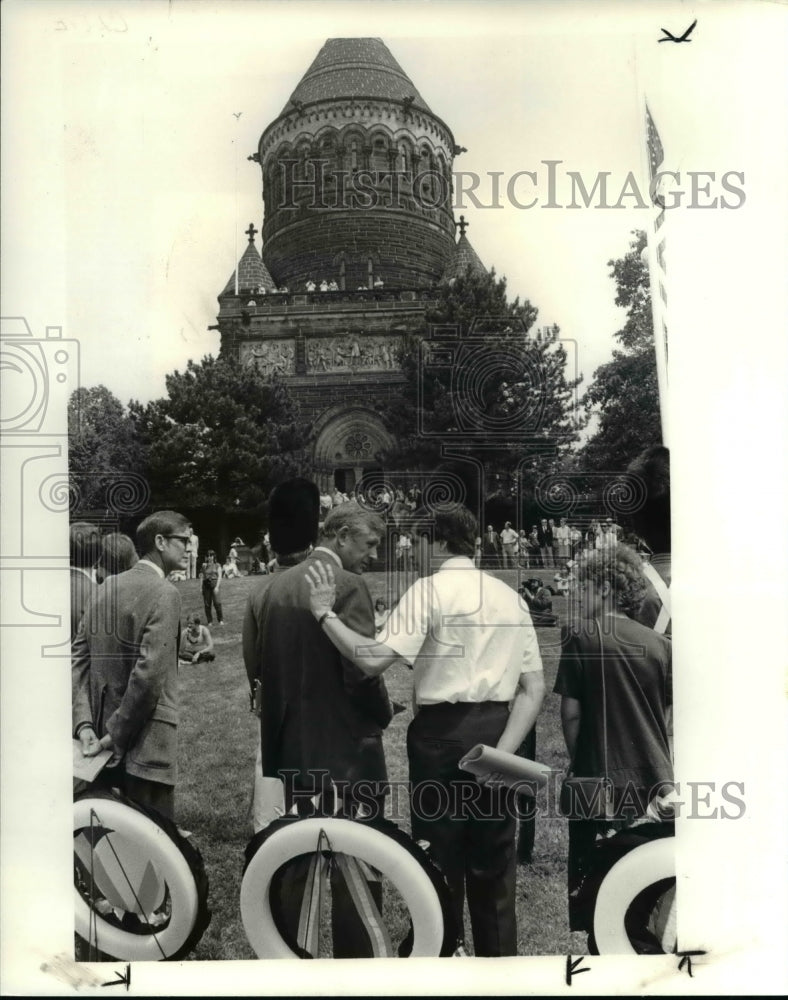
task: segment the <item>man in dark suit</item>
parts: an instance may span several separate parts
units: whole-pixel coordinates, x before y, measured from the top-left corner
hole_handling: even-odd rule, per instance
[[[540,522],[537,528],[537,534],[543,566],[549,568],[554,566],[554,539],[552,527],[552,523],[543,518]]]
[[[333,563],[337,585],[336,614],[356,631],[371,638],[375,634],[372,601],[360,573],[375,558],[385,527],[378,517],[352,501],[334,507],[323,524],[319,545],[298,565],[276,571],[271,581],[251,593],[243,628],[244,657],[250,684],[261,680],[262,775],[284,778],[286,808],[295,805],[303,815],[314,809],[311,797],[320,792],[319,812],[354,817],[360,804],[357,792],[363,792],[366,806],[370,807],[370,784],[379,786],[381,810],[386,772],[381,733],[392,717],[392,706],[382,678],[368,678],[356,665],[340,655],[310,613],[304,569],[317,557]],[[316,536],[317,519],[298,518],[290,489],[271,496],[270,527],[271,547],[278,552],[304,553]],[[334,957],[366,957],[372,955],[369,938],[341,879],[332,878]],[[271,886],[272,899],[280,902],[283,930],[294,942],[308,866],[298,860],[287,867]],[[370,892],[380,907],[380,881],[370,881]]]
[[[494,529],[492,525],[488,525],[482,539],[482,552],[483,558],[482,565],[487,568],[500,568],[501,563],[500,556],[500,536]]]
[[[75,522],[69,528],[70,577],[70,621],[72,642],[76,635],[85,610],[96,591],[96,582],[94,574],[94,567],[101,553],[101,534],[97,527],[86,522]]]
[[[353,784],[358,780],[385,781],[386,773],[381,733],[391,718],[391,704],[383,681],[367,678],[358,668],[340,656],[309,614],[304,566],[277,571],[269,585],[263,586],[251,594],[243,629],[245,663],[251,684],[258,676],[262,685],[262,742],[264,775],[273,776],[284,770],[298,772],[288,777],[288,804],[302,792],[328,791],[331,783],[348,786],[347,793],[353,798]],[[364,567],[377,557],[377,548],[385,529],[379,518],[351,501],[334,508],[324,523],[320,543],[308,558],[331,559],[336,571],[338,598],[336,613],[357,631],[371,637],[375,635],[373,604],[361,575]],[[282,539],[282,526],[273,522],[270,531],[274,551],[292,547]],[[301,547],[308,549],[308,531]],[[320,779],[320,772],[328,772],[328,779]]]
[[[129,797],[173,820],[176,773],[178,711],[177,683],[181,601],[178,591],[165,577],[174,570],[186,570],[189,520],[174,511],[160,511],[146,518],[137,528],[137,547],[144,555],[129,571],[107,579],[88,608],[72,648],[73,735],[81,741],[84,755],[91,756],[106,748],[113,750],[114,763],[103,772],[106,783],[120,785]]]

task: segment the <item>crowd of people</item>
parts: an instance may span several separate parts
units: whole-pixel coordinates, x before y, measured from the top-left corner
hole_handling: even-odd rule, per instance
[[[585,525],[568,523],[566,518],[560,518],[558,524],[551,518],[543,518],[528,531],[524,527],[517,532],[507,520],[500,532],[491,524],[487,525],[483,536],[477,538],[477,565],[487,568],[510,569],[555,568],[564,567],[569,560],[577,560],[582,553],[613,548],[621,538],[622,528],[610,518],[602,520],[592,519]]]
[[[672,767],[670,716],[671,699],[669,470],[666,449],[651,449],[635,467],[650,490],[634,528],[654,555],[650,562],[621,541],[611,520],[586,530],[545,520],[534,528],[543,567],[562,564],[551,588],[535,577],[517,592],[506,580],[486,572],[484,541],[473,513],[461,506],[431,515],[415,502],[403,556],[418,572],[393,608],[373,602],[363,576],[388,533],[385,520],[367,505],[322,493],[314,483],[299,479],[278,486],[270,496],[268,540],[273,558],[272,575],[250,589],[242,630],[242,645],[251,701],[260,713],[260,740],[254,788],[264,796],[263,778],[282,780],[286,811],[360,819],[385,813],[387,770],[382,735],[396,712],[382,675],[396,665],[413,671],[413,717],[407,735],[412,837],[425,842],[446,880],[459,928],[467,899],[476,956],[516,955],[516,794],[494,775],[476,779],[458,767],[461,757],[478,743],[516,754],[535,727],[546,693],[536,627],[543,624],[545,590],[574,598],[577,612],[561,632],[562,651],[554,691],[561,699],[561,717],[572,777],[603,780],[612,791],[604,813],[571,817],[568,869],[570,928],[591,930],[582,892],[598,869],[598,843],[651,819],[658,827],[667,816]],[[177,776],[178,662],[196,664],[213,659],[214,639],[195,614],[182,629],[181,596],[168,574],[189,571],[191,525],[175,511],[158,511],[137,527],[136,550],[130,539],[72,526],[72,666],[74,733],[87,757],[109,748],[113,758],[99,779],[173,819]],[[350,889],[331,866],[334,957],[369,957],[370,937]],[[310,869],[307,855],[291,860],[274,875],[270,890],[273,909],[287,939],[295,942]],[[207,619],[222,624],[221,567],[209,550],[199,571]],[[497,541],[500,563],[521,559],[520,535],[506,522]],[[365,893],[381,908],[381,876],[367,865]],[[664,944],[644,925],[640,930],[645,950],[661,950]],[[255,815],[267,812],[258,800]]]
[[[340,284],[334,279],[321,278],[318,282],[311,277],[304,283],[303,290],[308,293],[320,292],[324,293],[341,291]],[[267,289],[265,285],[261,284],[251,291],[255,294],[263,297],[269,294],[289,294],[289,287],[284,285],[271,290]],[[368,291],[370,287],[375,290],[381,290],[384,286],[384,281],[377,275],[370,285],[361,285],[357,287],[357,291]],[[247,307],[253,307],[257,305],[256,300],[252,299],[247,302]]]

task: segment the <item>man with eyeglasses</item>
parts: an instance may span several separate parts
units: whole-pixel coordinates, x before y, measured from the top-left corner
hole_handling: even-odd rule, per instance
[[[106,747],[114,752],[100,779],[105,785],[119,787],[133,800],[174,820],[174,789],[176,778],[178,707],[177,686],[181,609],[180,593],[167,579],[168,573],[187,569],[190,526],[185,516],[173,511],[159,511],[147,517],[136,530],[137,546],[143,557],[128,571],[112,578],[100,589],[88,608],[72,648],[73,734],[80,741],[84,756],[93,756]]]

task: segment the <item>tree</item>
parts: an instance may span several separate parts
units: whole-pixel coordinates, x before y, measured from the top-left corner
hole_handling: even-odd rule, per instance
[[[407,381],[403,391],[383,415],[397,444],[382,457],[387,468],[424,471],[446,466],[445,446],[467,449],[485,464],[487,491],[511,497],[519,490],[531,490],[537,478],[557,463],[578,435],[571,406],[579,379],[567,375],[567,354],[556,326],[532,333],[538,310],[527,300],[507,302],[505,279],[497,279],[494,272],[481,275],[470,272],[439,288],[437,301],[426,313],[427,324],[440,338],[408,337],[399,360]],[[525,457],[526,465],[518,485],[516,469]]]
[[[310,427],[300,422],[298,409],[281,383],[263,376],[250,366],[242,367],[228,360],[205,356],[201,362],[189,361],[184,372],[175,371],[166,377],[167,397],[142,407],[138,402],[130,404],[133,413],[137,416],[147,452],[147,472],[157,504],[186,507],[219,506],[227,510],[251,510],[261,505],[277,482],[310,471],[306,450],[310,442]]]
[[[613,351],[612,360],[597,369],[582,401],[587,414],[596,413],[599,420],[598,429],[578,453],[577,460],[580,467],[589,470],[620,470],[625,468],[633,458],[650,445],[661,443],[660,413],[650,296],[648,267],[642,256],[647,243],[645,231],[634,231],[629,251],[621,258],[607,262],[616,285],[616,304],[628,310],[625,325],[614,335],[622,347]]]
[[[89,388],[79,387],[70,397],[67,409],[69,437],[69,472],[73,495],[78,499],[78,509],[85,511],[104,509],[109,506],[108,491],[128,473],[142,474],[144,469],[143,447],[134,420],[115,396],[103,384]]]

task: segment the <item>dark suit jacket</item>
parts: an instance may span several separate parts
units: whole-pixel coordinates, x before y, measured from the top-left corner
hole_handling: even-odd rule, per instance
[[[139,563],[127,572],[107,579],[86,611],[84,623],[72,645],[72,684],[74,735],[83,723],[91,723],[99,738],[109,733],[115,745],[124,753],[124,768],[130,775],[174,786],[176,778],[178,705],[177,690],[181,598],[176,588],[143,563]]]
[[[497,532],[493,532],[492,535],[486,531],[482,537],[482,549],[485,554],[492,554],[500,552],[500,537]]]
[[[537,535],[540,547],[552,547],[554,543],[553,536],[553,532],[549,525],[543,527],[540,523],[537,527]]]
[[[70,570],[70,609],[71,639],[73,640],[76,635],[85,610],[96,592],[97,585],[90,580],[83,571],[72,566]]]
[[[298,565],[276,573],[270,583],[262,585],[250,595],[243,630],[244,659],[251,684],[258,677],[262,686],[262,759],[264,776],[276,776],[279,771],[293,769],[303,773],[295,782],[303,787],[319,786],[319,781],[307,772],[327,770],[334,781],[385,781],[386,772],[381,733],[392,717],[392,706],[382,678],[367,678],[355,665],[341,656],[310,613],[305,568],[318,557],[327,562],[332,558],[326,553],[317,553]],[[365,636],[374,637],[374,613],[364,579],[341,568],[331,561],[338,590],[334,610],[347,625]]]

